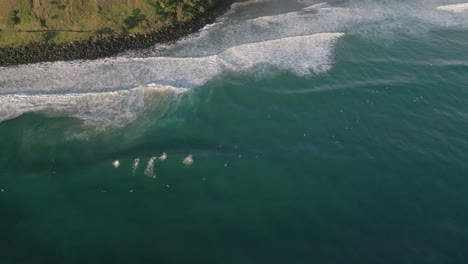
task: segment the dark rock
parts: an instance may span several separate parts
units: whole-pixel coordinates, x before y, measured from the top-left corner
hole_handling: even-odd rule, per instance
[[[31,43],[25,46],[15,47],[6,47],[0,48],[0,66],[7,66],[51,61],[70,60],[89,60],[112,56],[127,50],[133,50],[149,48],[157,43],[172,43],[186,35],[200,30],[204,25],[214,22],[216,17],[226,11],[229,6],[233,1],[226,1],[207,12],[196,19],[185,23],[177,23],[168,27],[144,33],[134,34],[129,34],[123,31],[115,35],[104,36],[102,35],[94,36],[86,40],[74,41],[69,43],[59,44],[40,42]]]

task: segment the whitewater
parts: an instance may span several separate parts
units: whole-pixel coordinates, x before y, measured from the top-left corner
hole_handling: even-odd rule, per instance
[[[287,71],[305,79],[325,74],[334,66],[334,49],[343,37],[357,35],[375,41],[387,41],[407,35],[424,35],[434,29],[450,27],[464,29],[468,27],[467,3],[452,1],[421,0],[417,1],[347,1],[341,2],[299,1],[268,1],[264,0],[234,4],[229,12],[215,23],[206,27],[200,32],[169,46],[159,45],[141,55],[140,51],[130,52],[111,58],[89,61],[56,62],[0,68],[0,121],[8,120],[29,112],[36,111],[68,116],[120,125],[128,124],[144,112],[165,101],[177,101],[182,94],[203,86],[226,73],[235,72],[250,72]]]
[[[170,45],[161,44],[145,50],[128,51],[115,57],[91,61],[56,62],[0,68],[0,263],[208,263],[265,263],[272,264],[337,263],[389,264],[402,263],[442,263],[465,264],[468,256],[468,13],[466,0],[253,0],[234,4],[226,14],[199,32]]]

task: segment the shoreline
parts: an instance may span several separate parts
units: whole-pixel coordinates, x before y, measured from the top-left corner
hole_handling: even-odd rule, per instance
[[[27,45],[16,47],[4,47],[0,48],[0,67],[11,66],[44,62],[82,60],[89,60],[110,57],[128,50],[135,50],[149,48],[159,43],[169,43],[174,42],[183,37],[197,32],[208,24],[215,22],[217,18],[226,12],[235,1],[231,0],[224,3],[220,3],[204,14],[191,21],[183,23],[177,23],[159,30],[154,30],[144,33],[123,33],[107,36],[98,35],[84,40],[79,40],[61,44],[50,43],[46,42],[33,42]]]

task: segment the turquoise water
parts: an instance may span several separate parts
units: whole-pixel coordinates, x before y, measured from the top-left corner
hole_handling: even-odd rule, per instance
[[[468,82],[468,13],[461,1],[333,1],[322,3],[311,1],[258,1],[236,6],[216,24],[173,46],[132,53],[101,61],[45,64],[0,69],[0,156],[0,263],[465,263],[468,256]],[[160,156],[167,152],[167,160],[155,159],[153,169],[147,165],[151,158]],[[189,154],[193,155],[194,165],[187,166],[181,163]],[[135,159],[140,159],[137,168],[133,169]],[[119,168],[112,166],[119,159]]]

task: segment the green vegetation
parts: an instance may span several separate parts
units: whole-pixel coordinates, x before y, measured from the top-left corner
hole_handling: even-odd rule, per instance
[[[0,3],[0,47],[25,45],[35,41],[44,41],[58,44],[91,37],[97,35],[103,35],[116,34],[124,32],[129,34],[136,33],[143,33],[192,20],[208,11],[218,2],[223,0],[115,0],[109,1],[103,0],[3,0]]]
[[[12,26],[18,25],[21,21],[21,20],[18,15],[19,11],[18,10],[14,10],[12,11],[11,11],[8,22],[9,25]]]
[[[128,30],[132,29],[138,26],[144,21],[146,20],[146,15],[142,14],[140,9],[134,9],[132,15],[124,19],[124,23],[126,24]]]

